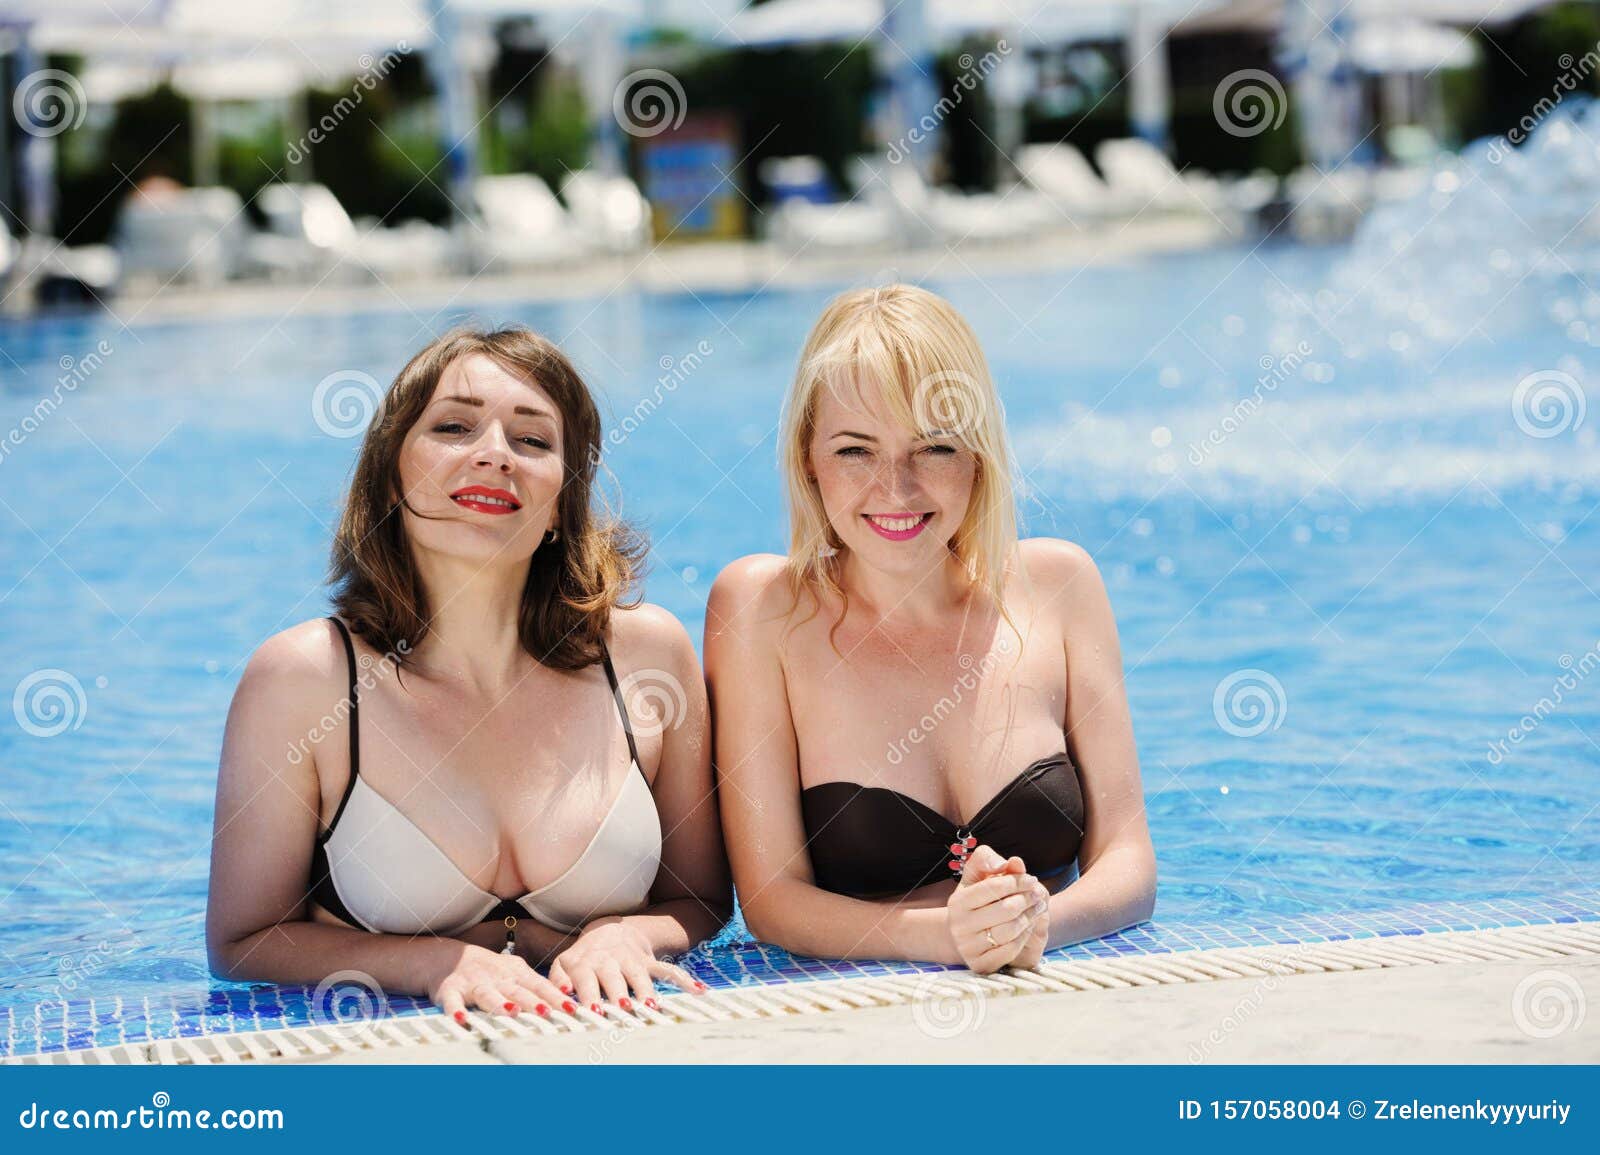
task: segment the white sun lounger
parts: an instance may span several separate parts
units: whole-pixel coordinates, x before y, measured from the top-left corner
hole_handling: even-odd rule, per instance
[[[392,228],[359,228],[332,192],[323,185],[279,183],[263,188],[255,202],[265,217],[270,235],[287,243],[287,260],[312,277],[339,276],[354,280],[383,279],[444,272],[451,264],[452,244],[447,231],[417,220]],[[252,245],[254,255],[263,252],[261,245]]]
[[[1114,192],[1100,177],[1076,147],[1065,142],[1026,145],[1018,151],[1016,162],[1018,169],[1031,186],[1059,206],[1069,216],[1080,219],[1100,220],[1134,215],[1144,203],[1124,194]]]
[[[567,263],[579,257],[586,251],[572,217],[541,179],[528,173],[480,177],[474,182],[473,191],[477,221],[460,227],[474,269],[518,268]]]
[[[652,237],[651,207],[634,182],[626,176],[609,176],[590,170],[570,172],[563,182],[561,190],[573,223],[584,242],[591,248],[602,252],[621,253],[635,252],[648,246]]]
[[[229,187],[205,187],[172,191],[155,199],[132,195],[123,202],[113,237],[126,276],[133,278],[145,277],[190,284],[214,285],[242,271],[250,232],[239,196]]]

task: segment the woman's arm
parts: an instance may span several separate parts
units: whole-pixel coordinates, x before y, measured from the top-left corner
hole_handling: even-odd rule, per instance
[[[311,856],[319,824],[320,794],[316,760],[347,750],[346,718],[333,733],[322,733],[320,718],[348,714],[345,658],[329,621],[315,620],[280,633],[263,644],[252,657],[235,692],[226,727],[218,778],[206,927],[208,958],[213,973],[227,980],[317,984],[338,970],[361,970],[386,990],[424,995],[465,946],[452,940],[385,935],[307,921]]]
[[[647,909],[637,914],[597,919],[584,929],[618,921],[643,933],[655,955],[682,953],[716,934],[732,914],[732,897],[710,761],[709,721],[703,673],[688,633],[672,614],[657,606],[644,605],[617,613],[612,629],[621,644],[616,647],[617,669],[634,728],[660,734],[661,750],[652,788],[663,832],[661,865]]]
[[[451,938],[381,934],[309,921],[310,861],[320,821],[320,787],[316,758],[334,758],[339,771],[347,775],[348,717],[346,658],[332,622],[318,619],[277,634],[258,649],[241,678],[228,717],[219,769],[206,926],[208,959],[212,972],[225,980],[317,985],[340,971],[357,971],[384,990],[440,998],[448,1011],[475,1004],[485,1010],[501,1010],[508,999],[531,1009],[539,1001],[560,1001],[554,988],[518,961],[511,967],[488,950]],[[331,732],[323,728],[324,716],[341,719]]]
[[[951,936],[945,904],[866,902],[816,887],[801,814],[797,746],[779,654],[779,643],[790,600],[783,558],[759,554],[731,564],[714,582],[707,611],[705,652],[712,707],[724,829],[739,900],[747,925],[757,938],[799,953],[832,957],[898,958],[954,963],[963,961]]]
[[[1090,556],[1078,546],[1063,541],[1038,539],[1023,544],[1025,563],[1042,606],[1039,621],[1060,620],[1067,675],[1065,729],[1083,789],[1086,828],[1079,856],[1080,878],[1050,898],[1048,948],[1099,937],[1148,919],[1154,908],[1157,869],[1147,821],[1115,620],[1102,578]]]

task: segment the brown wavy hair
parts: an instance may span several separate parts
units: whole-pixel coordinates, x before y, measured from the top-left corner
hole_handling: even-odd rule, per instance
[[[332,548],[329,574],[335,609],[371,646],[403,663],[428,631],[431,612],[400,510],[410,508],[400,488],[399,459],[402,442],[423,413],[446,369],[459,358],[478,352],[548,392],[561,413],[565,479],[557,501],[557,539],[543,543],[533,554],[518,613],[521,645],[540,662],[556,669],[579,669],[599,661],[611,611],[626,601],[636,584],[645,548],[643,539],[618,518],[593,508],[595,477],[600,459],[601,421],[591,393],[573,365],[554,343],[524,327],[510,326],[493,330],[459,329],[443,335],[415,354],[395,379],[366,432]]]

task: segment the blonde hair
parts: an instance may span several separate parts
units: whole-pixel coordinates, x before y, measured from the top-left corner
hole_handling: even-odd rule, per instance
[[[977,460],[971,501],[948,548],[975,585],[987,591],[1004,614],[1003,586],[1018,542],[1011,460],[1002,407],[975,333],[945,299],[913,285],[896,284],[844,293],[830,301],[807,339],[783,412],[781,456],[790,516],[789,573],[796,597],[805,591],[819,602],[823,590],[843,598],[833,558],[841,545],[831,528],[808,460],[819,396],[824,387],[881,408],[918,436],[933,432],[973,453]]]

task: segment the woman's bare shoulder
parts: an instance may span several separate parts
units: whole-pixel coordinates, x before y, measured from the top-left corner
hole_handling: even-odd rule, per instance
[[[611,614],[609,644],[615,664],[626,670],[657,669],[680,670],[697,664],[692,641],[681,621],[670,610],[653,603],[640,603],[633,606],[617,609]]]
[[[778,625],[787,620],[797,605],[787,557],[773,554],[753,554],[738,559],[724,568],[713,583],[707,609],[707,635],[727,629],[750,632]]]
[[[297,714],[310,708],[322,713],[330,699],[344,693],[348,678],[348,661],[343,642],[336,625],[327,617],[302,622],[270,636],[257,647],[247,664],[236,692],[236,699],[262,703]]]

